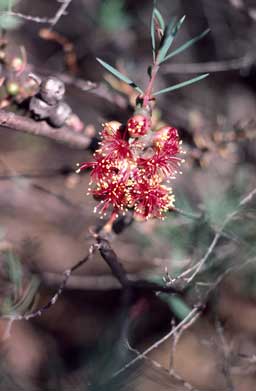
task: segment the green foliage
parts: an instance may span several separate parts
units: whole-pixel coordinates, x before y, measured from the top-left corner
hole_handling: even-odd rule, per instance
[[[12,251],[8,251],[6,254],[6,263],[8,271],[8,275],[11,282],[15,290],[16,294],[20,291],[22,284],[22,276],[23,278],[22,268],[20,263],[18,257],[11,252]]]
[[[126,28],[129,24],[129,18],[124,9],[125,4],[124,0],[105,0],[104,2],[103,0],[100,10],[100,23],[102,28],[106,30],[111,32],[119,30]]]
[[[26,312],[31,305],[34,299],[36,293],[38,289],[40,282],[36,276],[32,276],[28,282],[26,287],[23,292],[23,275],[22,266],[18,257],[10,251],[5,252],[5,261],[7,272],[8,278],[11,284],[13,291],[12,295],[6,297],[2,304],[1,309],[1,313],[6,315],[17,314],[22,314]]]
[[[5,30],[9,30],[16,29],[21,23],[15,16],[0,14],[0,28]],[[9,11],[13,8],[12,7],[16,2],[16,0],[0,0],[0,10],[1,14],[3,12]]]
[[[165,31],[162,40],[161,39],[159,50],[157,56],[157,60],[158,64],[162,63],[166,58],[166,56],[173,42],[175,37],[183,23],[185,19],[185,14],[175,25],[175,20],[173,20],[169,23],[165,29]]]
[[[106,69],[116,77],[129,85],[133,88],[140,93],[144,93],[143,92],[136,84],[136,83],[120,72],[118,70],[107,63],[99,58],[96,58],[97,61]]]
[[[209,29],[206,30],[198,36],[190,40],[172,52],[172,53],[167,54],[173,42],[185,19],[185,15],[177,21],[175,16],[166,26],[161,12],[156,7],[156,1],[153,1],[153,8],[150,28],[154,65],[159,65],[174,56],[182,52],[203,38],[209,31]],[[129,85],[141,94],[143,94],[142,89],[133,81],[106,62],[98,58],[97,61],[106,69],[116,77]],[[156,92],[153,95],[155,96],[176,90],[201,80],[208,76],[208,74],[203,74],[184,82],[166,88]],[[118,1],[114,0],[103,2],[104,8],[104,15],[116,14],[114,10],[116,6],[118,10],[117,14],[120,18],[120,14],[123,4],[122,0],[118,5]],[[148,66],[147,70],[150,80],[152,76],[152,66]],[[156,35],[161,38],[157,49]],[[111,17],[110,22],[111,24]]]
[[[151,38],[153,54],[153,58],[155,61],[156,49],[156,41],[155,37],[156,29],[159,28],[164,32],[165,28],[165,23],[163,18],[161,14],[157,8],[155,7],[153,7],[152,15],[151,20]]]
[[[204,37],[210,32],[210,29],[206,29],[204,32],[193,38],[182,45],[180,47],[176,49],[165,57],[164,61],[166,61],[175,56],[176,55],[177,55],[184,51],[196,43]]]
[[[158,297],[167,304],[178,319],[181,320],[185,319],[191,312],[192,310],[185,302],[182,298],[176,295],[164,293],[159,293]]]
[[[169,92],[176,90],[194,83],[204,79],[205,78],[210,74],[208,72],[207,74],[203,74],[188,80],[177,84],[166,88],[158,91],[153,94],[155,96]]]

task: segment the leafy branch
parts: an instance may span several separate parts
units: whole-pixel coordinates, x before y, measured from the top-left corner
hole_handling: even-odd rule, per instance
[[[177,20],[175,16],[166,26],[163,16],[156,6],[156,1],[154,1],[152,13],[150,30],[151,36],[151,42],[153,54],[153,64],[148,67],[149,83],[144,92],[135,82],[123,74],[111,65],[99,58],[96,59],[104,68],[116,77],[126,83],[140,93],[143,99],[143,107],[147,107],[151,99],[161,94],[167,93],[189,85],[204,79],[210,74],[208,73],[202,74],[183,82],[168,87],[156,92],[153,92],[153,87],[160,65],[189,48],[203,38],[209,33],[210,29],[207,29],[197,36],[191,39],[170,53],[169,51],[178,33],[184,22],[186,17],[185,15]]]

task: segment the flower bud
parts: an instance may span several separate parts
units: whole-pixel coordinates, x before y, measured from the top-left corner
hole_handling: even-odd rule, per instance
[[[8,81],[6,84],[6,89],[8,94],[12,96],[14,96],[18,94],[19,92],[19,85],[14,81]]]
[[[161,128],[156,132],[155,133],[153,139],[153,146],[157,148],[161,149],[166,142],[171,140],[171,141],[175,142],[176,140],[178,143],[178,133],[176,128],[169,126],[166,125]]]
[[[13,58],[10,65],[12,70],[16,72],[20,72],[22,69],[24,65],[23,61],[20,57],[17,57]]]
[[[150,128],[151,124],[150,118],[146,115],[142,114],[136,114],[130,118],[127,123],[127,128],[129,133],[131,137],[138,137],[143,136],[147,133]]]

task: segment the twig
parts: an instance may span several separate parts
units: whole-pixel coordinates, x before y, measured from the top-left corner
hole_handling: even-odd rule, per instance
[[[219,230],[215,235],[210,245],[205,254],[200,261],[189,270],[191,272],[192,269],[196,269],[195,270],[191,276],[187,279],[187,283],[189,284],[196,276],[199,273],[213,251],[218,242],[222,235],[222,233],[226,226],[240,211],[241,207],[244,207],[247,203],[251,201],[256,194],[256,188],[255,188],[246,196],[240,201],[237,209],[232,212],[227,216]],[[183,277],[188,274],[188,270],[181,274],[179,277]]]
[[[5,181],[14,180],[19,178],[28,179],[38,179],[45,178],[50,179],[48,178],[62,177],[66,177],[73,173],[74,173],[74,167],[63,166],[58,169],[53,169],[38,171],[30,171],[18,172],[11,174],[1,174],[0,177],[0,181]]]
[[[46,311],[54,305],[62,293],[72,273],[79,268],[91,258],[97,247],[97,245],[96,244],[92,244],[89,249],[88,255],[78,262],[72,267],[64,271],[63,275],[65,276],[60,284],[58,289],[54,295],[44,306],[37,310],[27,314],[22,315],[18,314],[14,314],[6,315],[1,316],[0,319],[8,319],[12,321],[17,320],[29,320],[36,317],[40,316]]]
[[[235,389],[232,380],[230,368],[230,354],[229,350],[230,350],[225,337],[223,328],[220,321],[216,318],[215,327],[216,325],[216,330],[220,340],[220,344],[219,345],[221,349],[221,353],[223,361],[223,365],[222,369],[227,383],[227,387],[228,387],[227,391],[235,391]]]
[[[171,209],[170,210],[178,214],[191,219],[195,220],[199,220],[203,218],[203,213],[195,213],[189,212],[179,208],[175,207],[174,207]]]
[[[255,61],[255,56],[251,54],[247,54],[240,58],[224,61],[209,62],[201,63],[193,63],[187,64],[183,63],[177,64],[170,64],[164,67],[163,70],[164,74],[170,73],[185,74],[189,73],[220,72],[224,72],[229,71],[238,70],[249,67],[253,65]]]
[[[84,149],[90,147],[91,139],[86,136],[82,134],[77,133],[73,131],[69,127],[65,126],[60,128],[54,128],[49,125],[44,121],[36,121],[30,118],[18,115],[14,113],[0,110],[0,126],[8,128],[12,130],[20,131],[48,138],[78,149]]]
[[[29,21],[33,21],[33,22],[45,24],[49,23],[50,25],[52,18],[42,17],[34,16],[30,15],[26,15],[19,12],[9,11],[2,11],[1,10],[0,15],[17,17],[18,18]]]
[[[117,279],[121,285],[125,289],[131,289],[144,291],[149,292],[154,292],[177,293],[183,293],[184,290],[175,287],[171,285],[162,286],[156,283],[150,281],[144,280],[138,280],[134,281],[129,279],[125,270],[122,265],[117,256],[111,247],[109,242],[105,239],[97,235],[97,240],[99,251],[102,257],[111,269],[112,273]]]
[[[193,318],[198,316],[198,312],[200,312],[198,308],[194,308],[176,327],[177,328],[173,329],[163,337],[155,343],[141,353],[136,357],[130,361],[112,375],[112,379],[129,368],[140,360],[144,358],[152,351],[157,348],[164,342],[168,339],[184,326],[187,322],[190,322]]]
[[[104,291],[116,289],[122,290],[122,286],[116,278],[111,275],[97,275],[93,276],[81,275],[72,275],[67,283],[66,288],[72,289],[91,290]],[[62,275],[57,273],[47,272],[43,272],[41,275],[43,280],[50,285],[55,285],[59,284],[62,277]],[[131,280],[135,281],[141,279],[141,275],[136,273],[127,273],[127,277]]]
[[[194,323],[199,317],[200,316],[200,312],[199,312],[186,323],[177,331],[177,327],[175,328],[174,341],[173,343],[171,357],[170,356],[169,371],[171,373],[173,373],[173,369],[172,367],[174,354],[176,350],[178,343],[184,331],[191,327]]]
[[[72,0],[62,0],[62,4],[57,11],[55,15],[50,21],[51,27],[53,27],[66,12],[67,7],[69,6]]]
[[[25,20],[43,24],[50,24],[52,28],[66,12],[67,7],[69,6],[72,0],[63,0],[61,1],[61,5],[56,12],[54,16],[50,18],[46,17],[41,17],[29,15],[26,15],[22,13],[9,10],[10,11],[4,11],[0,12],[0,15],[11,16],[12,16]]]
[[[207,296],[209,296],[223,280],[227,275],[234,272],[239,271],[243,269],[248,265],[254,263],[256,263],[256,257],[253,257],[248,259],[243,263],[238,265],[232,266],[228,268],[218,277],[214,283],[210,284],[211,286],[207,293]]]

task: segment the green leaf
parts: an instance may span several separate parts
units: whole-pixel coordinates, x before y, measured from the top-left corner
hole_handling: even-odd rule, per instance
[[[208,73],[206,74],[204,74],[191,79],[166,88],[156,92],[152,95],[156,96],[165,93],[173,91],[186,86],[194,83],[198,81],[202,80],[208,76],[210,74]]]
[[[155,60],[156,53],[156,49],[155,34],[155,8],[153,8],[151,19],[151,39],[153,55],[153,59]]]
[[[181,320],[185,319],[191,312],[192,310],[181,298],[175,295],[168,294],[166,293],[161,293],[157,296],[163,301],[166,302],[175,315]]]
[[[136,83],[121,73],[116,69],[110,65],[99,58],[96,58],[96,59],[102,66],[119,79],[130,85],[132,87],[137,91],[141,93],[143,93],[143,92],[136,84]]]
[[[175,20],[175,19],[169,23],[165,29],[164,35],[161,43],[158,55],[158,62],[159,64],[164,61],[167,54],[171,46],[176,35],[185,19],[185,14],[174,26]]]
[[[151,37],[153,54],[153,58],[155,61],[156,55],[156,41],[155,37],[156,31],[156,20],[161,30],[164,31],[165,29],[165,23],[160,11],[156,8],[154,6],[151,19]]]
[[[13,284],[16,291],[18,291],[21,289],[22,281],[22,277],[23,273],[22,272],[22,268],[19,260],[17,256],[12,253],[13,252],[8,251],[6,254],[7,260],[7,265],[9,278],[12,283]]]
[[[176,25],[174,27],[172,31],[172,35],[176,36],[186,17],[186,15],[182,15],[184,16],[179,20],[178,21]]]
[[[102,28],[111,32],[119,30],[124,30],[129,24],[130,20],[126,12],[125,11],[125,7],[124,0],[108,0],[101,3],[99,19]]]
[[[161,29],[162,30],[164,31],[165,27],[165,23],[163,18],[160,12],[156,7],[154,10],[154,15],[158,22]]]
[[[21,23],[17,18],[11,15],[0,15],[0,28],[1,28],[5,30],[11,30],[15,29],[19,27]]]
[[[204,31],[204,32],[192,39],[187,42],[175,50],[165,57],[165,58],[162,62],[166,61],[178,54],[179,54],[185,50],[193,45],[205,36],[210,32],[210,30],[209,28]]]

